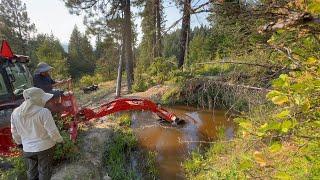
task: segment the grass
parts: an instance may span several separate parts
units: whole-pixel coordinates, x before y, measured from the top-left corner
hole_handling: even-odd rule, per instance
[[[119,117],[115,117],[114,121],[118,122],[118,126],[114,128],[114,133],[111,141],[106,145],[106,149],[104,157],[104,162],[108,175],[113,179],[119,180],[136,179],[146,178],[149,179],[157,179],[158,175],[158,171],[156,165],[156,153],[154,152],[142,150],[138,148],[138,140],[135,135],[132,129],[130,128],[131,124],[131,116],[127,113],[122,113]],[[138,162],[136,168],[132,163],[132,159]]]
[[[115,129],[111,144],[110,142],[106,145],[105,160],[106,170],[111,178],[114,179],[124,180],[129,179],[135,179],[137,175],[128,165],[129,163],[129,157],[132,153],[134,149],[137,145],[137,140],[129,126],[131,120],[129,115],[125,114],[115,119],[120,121],[121,126]]]
[[[0,157],[0,161],[1,163],[4,162],[4,163],[12,165],[12,168],[6,169],[8,170],[0,169],[0,179],[26,179],[26,166],[23,159],[20,157],[7,157],[9,158],[4,157]]]

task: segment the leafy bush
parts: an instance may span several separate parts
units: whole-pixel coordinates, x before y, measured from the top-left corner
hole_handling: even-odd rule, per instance
[[[320,69],[319,36],[316,36],[310,31],[304,28],[315,28],[319,32],[320,26],[315,24],[310,24],[302,26],[279,30],[272,35],[268,42],[270,46],[276,49],[270,53],[271,60],[277,63],[282,64],[289,68],[288,72],[282,74],[276,79],[272,81],[272,86],[273,90],[268,93],[266,97],[273,105],[267,109],[268,103],[255,107],[241,117],[235,119],[239,127],[238,136],[230,142],[221,141],[216,143],[208,149],[207,153],[203,154],[203,159],[199,159],[198,155],[193,157],[184,164],[187,171],[188,177],[198,179],[244,179],[248,178],[271,179],[319,179],[320,165],[320,158],[319,154],[320,144],[320,134],[319,130],[320,124],[319,101],[320,83]],[[283,47],[288,50],[281,51]],[[197,169],[200,165],[201,169]]]
[[[132,130],[126,129],[118,129],[114,132],[114,136],[112,140],[113,142],[108,144],[107,149],[105,155],[105,162],[108,174],[112,179],[125,179],[123,180],[130,179],[136,179],[136,175],[132,169],[128,168],[128,158],[130,154],[134,147],[135,148],[137,144],[137,140],[135,136],[133,135]]]
[[[119,118],[118,116],[117,121],[119,121],[119,125],[121,126],[130,127],[131,125],[131,118],[129,114],[123,113],[125,114],[122,114]]]
[[[55,163],[57,163],[57,164],[64,160],[70,160],[74,159],[79,155],[79,151],[76,143],[71,140],[70,137],[69,130],[68,128],[70,123],[72,119],[70,118],[62,118],[58,116],[55,116],[54,118],[57,126],[62,137],[63,137],[64,143],[61,144],[57,144],[55,149],[54,156]]]
[[[163,104],[167,104],[178,103],[180,98],[180,93],[182,92],[179,86],[175,86],[177,87],[172,88],[168,91],[163,94],[161,98],[161,100]]]
[[[169,78],[168,74],[172,71],[176,69],[177,69],[177,67],[175,63],[177,61],[176,58],[172,57],[170,58],[156,58],[152,64],[150,66],[147,71],[147,73],[151,79],[151,84],[161,84],[165,81],[169,79]]]
[[[95,76],[87,75],[82,76],[82,79],[81,77],[80,82],[81,86],[85,86],[85,87],[89,86],[103,82],[104,78],[103,79],[102,75],[98,74],[93,75]]]
[[[61,143],[56,145],[54,155],[54,159],[56,163],[59,163],[64,160],[72,160],[77,159],[75,158],[79,155],[79,151],[78,148],[75,143],[71,140],[70,141],[70,136],[68,132],[64,131],[60,131],[60,133],[64,140],[64,143]]]
[[[136,74],[135,80],[133,86],[133,90],[136,92],[141,92],[146,91],[148,87],[147,78],[142,74],[138,74],[137,76]]]
[[[0,168],[0,179],[26,179],[26,166],[24,161],[22,157],[18,156],[20,157],[9,157],[11,158],[0,157],[0,163],[4,163],[12,165],[12,168],[6,169],[8,170]]]

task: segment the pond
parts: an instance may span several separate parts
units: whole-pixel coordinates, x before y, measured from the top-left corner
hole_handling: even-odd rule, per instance
[[[157,152],[156,161],[159,172],[160,179],[185,179],[183,170],[182,163],[190,154],[194,150],[198,148],[202,148],[207,146],[209,142],[216,140],[220,136],[224,136],[228,139],[232,138],[234,134],[234,125],[231,118],[228,118],[225,111],[217,110],[204,110],[186,106],[173,106],[169,107],[166,107],[166,109],[176,114],[180,118],[186,120],[186,125],[174,127],[161,124],[155,120],[157,117],[153,113],[144,111],[140,112],[132,112],[132,127],[138,139],[139,145],[142,148],[147,150]]]

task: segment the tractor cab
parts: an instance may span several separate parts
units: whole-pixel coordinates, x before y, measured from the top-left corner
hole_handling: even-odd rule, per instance
[[[29,61],[29,57],[25,56],[15,55],[12,52],[10,47],[6,41],[2,41],[2,44],[0,52],[0,128],[3,120],[8,118],[8,114],[11,115],[10,111],[14,108],[21,104],[22,98],[23,100],[22,94],[25,89],[32,87],[32,78],[31,74],[28,70],[27,66],[26,66]]]
[[[17,107],[21,104],[23,100],[23,95],[22,97],[23,90],[32,87],[32,78],[31,74],[28,70],[27,66],[26,66],[29,61],[29,57],[26,56],[14,55],[7,41],[2,41],[2,45],[0,51],[0,151],[7,148],[12,145],[12,141],[6,137],[10,135],[10,119],[13,109]]]

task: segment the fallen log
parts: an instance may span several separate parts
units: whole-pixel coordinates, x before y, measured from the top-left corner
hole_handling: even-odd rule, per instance
[[[238,64],[252,66],[257,66],[267,68],[280,68],[280,69],[284,67],[278,66],[268,65],[264,64],[252,63],[243,62],[231,61],[215,61],[217,62],[211,61],[213,62],[206,62],[200,63],[196,63],[197,65],[212,64],[224,64],[222,63],[229,64]]]
[[[216,76],[204,76],[200,78],[194,78],[196,79],[200,79],[213,81],[216,84],[223,86],[227,86],[231,87],[242,88],[255,91],[268,92],[272,91],[270,90],[272,89],[267,89],[267,88],[251,86],[242,84],[234,84],[232,83],[219,80],[218,79]]]

